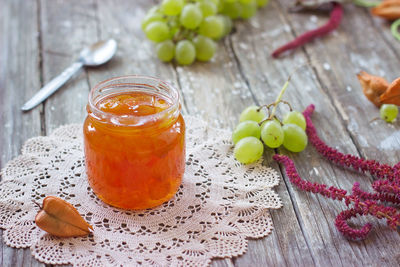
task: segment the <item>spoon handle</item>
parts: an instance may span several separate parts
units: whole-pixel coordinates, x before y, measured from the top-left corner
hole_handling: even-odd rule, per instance
[[[63,85],[79,70],[82,68],[83,64],[81,61],[80,61],[73,63],[71,66],[64,70],[61,74],[54,78],[37,92],[34,96],[21,107],[21,110],[26,111],[27,111],[35,107],[41,103],[60,88]]]

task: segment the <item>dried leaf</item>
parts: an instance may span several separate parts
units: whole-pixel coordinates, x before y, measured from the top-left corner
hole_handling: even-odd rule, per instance
[[[400,0],[387,0],[382,2],[377,6],[371,9],[371,13],[376,16],[379,16],[386,19],[390,20],[394,20],[400,18]]]
[[[52,196],[48,196],[43,200],[43,204],[41,209],[35,218],[35,222],[39,228],[55,236],[61,237],[65,237],[84,236],[89,234],[93,230],[92,226],[87,223],[81,216],[75,208],[69,203],[65,201],[60,198]]]
[[[380,107],[382,104],[380,100],[380,96],[386,91],[389,86],[389,84],[384,78],[366,73],[365,71],[361,71],[357,76],[363,89],[364,94],[371,102],[375,104],[375,106]]]
[[[384,94],[381,95],[380,98],[381,103],[386,104],[394,104],[398,106],[400,106],[400,78],[398,78],[392,82],[387,89]]]

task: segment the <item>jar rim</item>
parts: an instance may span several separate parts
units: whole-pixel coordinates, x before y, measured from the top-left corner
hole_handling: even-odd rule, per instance
[[[137,83],[142,85],[144,84],[155,89],[160,88],[167,88],[170,92],[168,97],[172,104],[167,108],[159,112],[152,114],[139,116],[134,114],[124,115],[123,119],[132,121],[132,119],[139,118],[143,120],[155,120],[169,114],[173,114],[180,110],[180,101],[181,97],[179,91],[173,86],[169,83],[156,77],[143,75],[127,75],[121,76],[113,77],[98,83],[90,90],[88,102],[88,112],[92,113],[96,119],[108,119],[118,117],[122,118],[122,116],[108,113],[109,112],[104,111],[97,107],[94,95],[99,90],[119,85],[126,84],[121,81],[126,80],[138,80],[142,79],[149,82],[147,83]],[[150,85],[150,82],[156,83],[156,86]],[[128,124],[124,124],[124,126],[131,126]],[[117,82],[114,84],[109,84],[112,82]],[[122,83],[118,83],[119,80]]]

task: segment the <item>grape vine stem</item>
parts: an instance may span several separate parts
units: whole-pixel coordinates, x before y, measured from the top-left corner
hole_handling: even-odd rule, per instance
[[[292,77],[300,68],[310,64],[310,63],[308,60],[306,63],[302,64],[295,68],[292,72],[288,77],[274,103],[272,103],[273,107],[272,111],[267,120],[269,120],[274,119],[278,104],[281,102],[288,104],[291,110],[293,109],[289,103],[289,102],[282,100],[282,98],[292,78]]]

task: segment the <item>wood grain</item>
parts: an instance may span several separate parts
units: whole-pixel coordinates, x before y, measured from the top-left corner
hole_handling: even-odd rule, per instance
[[[43,62],[43,79],[44,83],[48,82],[77,60],[82,49],[98,41],[97,31],[96,10],[96,6],[95,1],[67,1],[41,0],[41,26],[42,40]],[[68,123],[78,123],[83,121],[86,115],[85,107],[86,107],[89,88],[87,77],[87,69],[82,69],[81,71],[54,94],[54,95],[44,102],[44,106],[45,128],[48,133],[61,125]]]
[[[33,94],[40,86],[40,54],[38,38],[38,7],[35,1],[27,1],[0,1],[0,106],[1,110],[0,121],[1,128],[0,133],[0,149],[1,153],[0,162],[0,168],[3,168],[8,161],[19,154],[23,143],[29,138],[41,134],[40,121],[40,109],[27,113],[21,113],[20,108],[27,99],[27,97]],[[23,249],[17,250],[6,246],[3,241],[2,236],[2,232],[0,229],[0,266],[44,266],[32,258],[29,249]]]
[[[285,36],[293,37],[284,29],[288,26],[283,18],[281,19],[279,7],[275,4],[271,8],[260,13],[252,23],[241,23],[237,25],[237,32],[231,36],[232,46],[236,53],[245,78],[249,83],[251,89],[257,97],[259,104],[266,104],[272,102],[290,73],[299,65],[304,64],[307,60],[302,52],[296,54],[296,58],[284,58],[280,60],[272,60],[270,56],[272,49],[270,40],[272,35],[281,30],[272,45]],[[304,264],[298,263],[297,254],[302,259],[307,259],[318,266],[324,264],[331,266],[338,264],[340,256],[336,249],[335,245],[328,242],[331,238],[327,236],[331,230],[335,230],[334,225],[328,222],[319,224],[323,210],[319,203],[314,200],[312,196],[304,194],[299,195],[285,177],[289,197],[288,201],[293,205],[294,212],[292,222],[285,223],[281,233],[277,232],[278,236],[282,237],[294,225],[298,224],[299,230],[292,240],[287,241],[288,246],[284,254],[288,265]],[[323,116],[331,116],[331,121],[340,124],[328,96],[324,94],[310,66],[305,66],[294,75],[284,99],[288,100],[296,110],[303,110],[309,103],[316,103],[325,107]],[[309,176],[310,167],[308,163],[318,162],[321,175],[332,177],[330,164],[320,161],[320,157],[308,146],[306,154],[289,154],[299,166],[304,166],[303,170],[299,169],[301,175]],[[256,37],[259,30],[258,25],[265,25],[271,18],[280,22],[277,27],[268,30],[264,29],[262,34],[266,37],[260,40]],[[338,130],[337,136],[351,146],[351,140],[346,140],[346,132]],[[296,243],[298,236],[303,236],[304,248]],[[268,154],[270,158],[274,151],[269,150]],[[320,182],[330,183],[330,181],[320,179]],[[311,256],[303,256],[306,250]],[[280,153],[288,153],[284,150],[279,149]],[[347,247],[347,242],[342,245]],[[287,255],[291,255],[290,259]]]
[[[290,73],[299,65],[311,61],[310,65],[301,68],[294,76],[284,98],[290,101],[295,109],[302,110],[311,102],[317,106],[313,119],[323,140],[341,151],[394,164],[400,160],[400,137],[399,122],[392,125],[379,121],[369,122],[378,115],[378,111],[363,95],[355,75],[360,69],[384,76],[390,81],[398,76],[400,43],[394,41],[389,32],[389,24],[377,18],[372,18],[366,10],[352,5],[346,5],[343,25],[332,34],[317,40],[276,61],[269,56],[275,48],[307,30],[322,24],[328,19],[325,14],[288,13],[287,9],[293,1],[272,1],[268,7],[259,11],[250,21],[238,21],[232,35],[220,42],[216,56],[209,63],[196,63],[189,67],[160,63],[156,57],[153,46],[145,37],[140,28],[140,22],[146,11],[153,5],[153,1],[112,0],[64,1],[59,0],[13,1],[0,0],[0,97],[0,122],[3,127],[0,134],[1,166],[18,154],[21,146],[27,138],[40,134],[47,134],[60,125],[80,121],[86,116],[84,109],[89,89],[99,82],[111,77],[133,74],[151,75],[169,81],[179,89],[183,97],[185,113],[200,116],[214,126],[234,128],[240,113],[247,105],[272,103]],[[248,251],[242,256],[232,259],[215,259],[212,266],[375,266],[379,265],[396,266],[400,264],[400,255],[397,247],[400,237],[374,218],[369,218],[375,227],[369,238],[361,242],[349,242],[334,228],[334,217],[345,208],[343,204],[299,191],[291,185],[286,176],[282,174],[282,181],[277,189],[285,207],[271,213],[275,229],[267,238],[249,241]],[[83,71],[35,110],[24,114],[18,111],[21,104],[32,94],[76,59],[81,48],[98,40],[114,37],[118,43],[117,57],[104,66]],[[323,159],[309,146],[304,153],[294,154],[283,150],[266,150],[264,163],[284,173],[283,168],[271,160],[272,155],[277,152],[286,154],[293,158],[301,177],[350,190],[353,183],[358,180],[365,190],[373,179],[332,165]],[[31,257],[29,250],[9,248],[0,242],[0,266],[44,266]],[[360,226],[365,220],[357,220],[353,222]]]
[[[400,56],[398,52],[400,47],[400,42],[396,41],[393,37],[389,39],[390,29],[382,24],[379,31],[374,26],[371,16],[354,6],[348,4],[345,8],[345,15],[341,27],[330,36],[316,41],[305,48],[308,58],[315,63],[316,73],[325,91],[332,99],[346,127],[362,156],[372,159],[380,159],[384,162],[391,164],[397,163],[400,156],[400,135],[396,128],[400,125],[398,121],[393,125],[380,120],[370,121],[379,116],[379,110],[367,100],[362,91],[356,75],[359,71],[364,70],[370,73],[382,76],[391,81],[398,77],[398,72]],[[297,26],[305,24],[308,28],[315,27],[315,23],[310,22],[309,17],[299,14],[287,14],[287,19],[297,21],[292,23],[297,34],[305,30]],[[326,53],[326,43],[329,43],[329,53]],[[326,18],[320,17],[319,21],[324,21]],[[346,15],[356,13],[357,16]],[[290,0],[285,2],[289,4]]]
[[[314,117],[321,136],[328,143],[344,152],[375,159],[392,164],[399,161],[398,152],[395,148],[399,131],[395,131],[395,126],[377,120],[376,125],[369,123],[374,116],[378,116],[378,110],[363,96],[355,74],[363,67],[376,68],[380,62],[384,62],[394,56],[392,51],[380,38],[373,43],[365,42],[365,36],[372,40],[376,34],[371,28],[364,26],[368,19],[363,11],[354,15],[359,9],[350,5],[346,7],[346,14],[353,14],[353,16],[345,16],[342,27],[331,35],[316,41],[305,47],[306,58],[312,61],[315,73],[321,87],[331,100],[339,120],[334,120],[334,110],[326,113],[327,105],[323,106]],[[374,265],[383,259],[391,265],[398,264],[399,254],[392,242],[398,242],[399,236],[394,232],[388,231],[383,222],[372,219],[376,227],[366,242],[350,243],[338,234],[335,228],[330,229],[323,232],[322,239],[332,240],[330,242],[322,241],[324,246],[331,244],[331,248],[336,248],[342,263]],[[367,176],[358,175],[351,172],[343,171],[333,166],[332,173],[320,172],[314,181],[337,185],[342,188],[350,190],[353,182],[360,182],[364,189],[370,188],[371,179]],[[305,28],[298,25],[304,25],[307,30],[316,26],[308,15],[300,14],[290,14],[285,12],[286,8],[290,5],[290,1],[280,1],[285,3],[282,9],[283,16],[294,29],[294,33],[303,32]],[[332,205],[328,202],[317,198],[321,205],[321,210],[312,212],[314,217],[323,214],[328,222],[332,222],[337,212],[343,208],[343,204],[332,210]],[[310,168],[306,163],[296,160],[301,172],[305,178]],[[395,149],[383,149],[381,142],[390,135],[392,139],[390,146]],[[393,68],[398,62],[389,60],[385,66],[389,65],[386,73],[393,73],[388,68]],[[350,137],[344,138],[339,135],[347,131]],[[322,165],[323,161],[317,159],[310,162],[318,162],[317,165]],[[314,234],[311,240],[315,244],[316,239]],[[329,41],[329,53],[325,43]],[[319,120],[323,112],[327,114]],[[318,23],[323,23],[323,17]],[[318,98],[318,106],[320,106],[320,99]],[[330,170],[328,165],[324,170]],[[370,72],[377,73],[378,69]],[[311,225],[309,227],[313,229],[317,229]],[[330,254],[327,259],[332,259]],[[334,265],[336,260],[330,263]],[[363,26],[363,31],[359,30]]]

